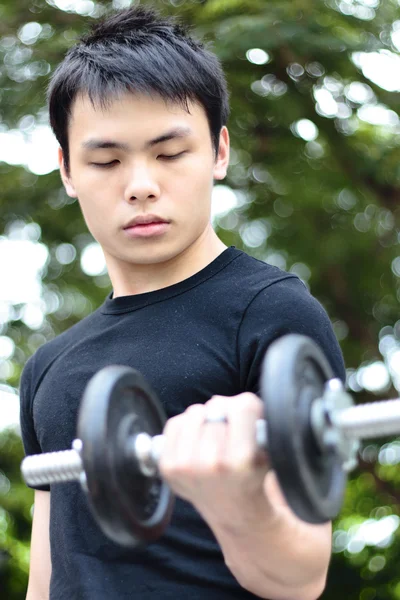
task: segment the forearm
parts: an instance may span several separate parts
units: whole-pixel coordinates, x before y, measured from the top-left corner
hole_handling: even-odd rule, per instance
[[[236,515],[231,515],[230,522],[221,522],[211,518],[207,519],[221,547],[227,566],[241,585],[249,591],[262,598],[273,600],[316,600],[324,590],[331,553],[331,524],[311,525],[298,520],[285,504],[272,506],[264,497],[262,502],[258,501],[248,506]]]
[[[283,520],[273,525],[259,522],[259,527],[235,533],[224,530],[214,530],[223,552],[227,566],[242,586],[258,596],[272,600],[315,600],[323,593],[330,556],[330,545],[331,532],[330,525],[297,527],[288,525],[287,521]]]

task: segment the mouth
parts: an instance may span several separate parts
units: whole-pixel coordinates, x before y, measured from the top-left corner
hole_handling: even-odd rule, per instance
[[[161,236],[169,230],[170,222],[154,215],[145,215],[143,216],[139,216],[132,220],[123,228],[129,238],[147,238]]]
[[[130,229],[137,227],[147,226],[159,224],[168,224],[168,221],[158,216],[154,215],[141,215],[143,216],[138,216],[131,220],[128,224],[123,227],[125,230]]]

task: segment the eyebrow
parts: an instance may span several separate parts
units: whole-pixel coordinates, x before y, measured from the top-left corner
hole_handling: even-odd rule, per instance
[[[106,139],[91,138],[91,139],[86,140],[82,143],[82,147],[87,150],[108,149],[115,149],[125,151],[129,151],[133,149],[129,144]],[[145,150],[158,144],[175,139],[185,138],[192,134],[192,130],[188,127],[181,126],[172,129],[151,140],[147,141],[144,145]]]

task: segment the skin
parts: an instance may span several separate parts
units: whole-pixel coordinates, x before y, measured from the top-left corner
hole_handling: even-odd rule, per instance
[[[225,178],[229,160],[229,135],[226,127],[222,127],[217,157],[212,146],[208,122],[203,107],[194,103],[190,104],[190,114],[177,105],[168,105],[161,99],[127,94],[111,103],[106,110],[94,107],[84,95],[78,96],[73,104],[69,130],[70,170],[66,171],[62,150],[59,151],[60,172],[67,194],[78,199],[88,228],[103,249],[115,297],[153,291],[177,283],[203,269],[226,248],[212,229],[210,216],[213,182]],[[242,586],[260,597],[275,600],[315,600],[324,590],[331,549],[331,524],[315,526],[303,523],[288,508],[265,455],[257,451],[254,434],[256,419],[263,417],[263,403],[254,394],[244,393],[234,397],[213,397],[204,405],[192,405],[183,413],[169,420],[165,429],[165,446],[159,470],[175,492],[192,503],[210,526],[219,542],[227,565]],[[123,228],[134,216],[156,214],[170,222],[162,236],[136,239],[127,236]],[[148,142],[176,128],[187,129],[187,135],[150,146]],[[206,413],[210,406],[221,410],[229,418],[227,423],[205,423]],[[90,140],[108,141],[124,147],[87,148]],[[99,167],[93,163],[111,163],[108,167]],[[166,155],[180,155],[174,159],[167,159]]]
[[[208,123],[204,109],[198,104],[190,103],[190,114],[178,106],[167,106],[163,100],[128,94],[111,104],[107,111],[93,107],[86,96],[78,96],[72,108],[72,117],[69,124],[70,169],[67,175],[61,149],[59,155],[61,176],[68,195],[78,199],[88,228],[103,249],[115,297],[152,291],[177,283],[199,271],[217,257],[226,247],[216,235],[211,225],[210,215],[213,181],[225,178],[229,160],[229,135],[226,127],[222,128],[217,158],[212,146]],[[154,214],[171,221],[166,235],[155,238],[130,239],[122,229],[134,216]],[[152,147],[145,147],[147,142],[177,127],[188,128],[189,135],[163,142]],[[84,143],[92,139],[117,142],[126,145],[128,149],[85,149]],[[94,167],[93,163],[111,163],[108,167]],[[164,157],[182,153],[176,160]]]

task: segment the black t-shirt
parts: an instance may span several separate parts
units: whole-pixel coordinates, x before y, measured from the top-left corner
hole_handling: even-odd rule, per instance
[[[257,392],[260,366],[267,347],[276,338],[290,332],[308,335],[320,345],[331,363],[334,373],[344,379],[344,369],[342,356],[326,312],[296,276],[282,271],[231,247],[198,273],[179,283],[157,291],[112,299],[111,293],[99,309],[65,332],[42,346],[26,364],[21,380],[21,431],[26,454],[69,449],[76,434],[77,411],[86,384],[98,370],[110,364],[129,365],[139,370],[155,390],[169,418],[180,413],[193,403],[204,403],[213,395],[233,396],[244,391]],[[103,534],[92,517],[85,495],[77,482],[51,485],[50,533],[52,568],[50,600],[101,600],[132,599],[149,600],[169,598],[219,600],[256,598],[241,587],[225,565],[222,553],[212,532],[191,504],[177,498],[171,523],[162,537],[155,543],[134,550],[116,545]]]

